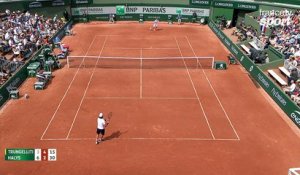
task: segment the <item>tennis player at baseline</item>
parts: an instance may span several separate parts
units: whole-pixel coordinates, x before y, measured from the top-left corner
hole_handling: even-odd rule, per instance
[[[96,140],[96,144],[99,144],[102,140],[103,142],[103,138],[105,134],[105,127],[106,127],[108,123],[107,124],[104,118],[103,113],[99,113],[99,117],[97,119],[97,129],[96,134],[97,132]]]
[[[152,28],[155,32],[157,30],[159,21],[158,18],[156,18],[153,23],[153,26]]]

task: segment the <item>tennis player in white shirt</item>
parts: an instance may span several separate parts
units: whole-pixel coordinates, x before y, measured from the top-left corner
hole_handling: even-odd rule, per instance
[[[96,139],[96,144],[99,144],[102,140],[103,142],[103,138],[105,134],[105,127],[106,127],[108,123],[107,124],[104,118],[103,113],[99,113],[99,117],[97,119],[97,129],[96,134],[97,132]]]
[[[151,27],[150,30],[156,31],[157,30],[159,21],[158,18],[156,18],[153,23],[152,29]]]

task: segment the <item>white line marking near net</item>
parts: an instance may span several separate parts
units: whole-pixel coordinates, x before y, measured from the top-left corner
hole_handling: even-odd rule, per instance
[[[240,141],[239,139],[235,139],[227,138],[221,139],[203,138],[150,138],[137,137],[133,138],[115,138],[110,140],[140,140],[144,141],[151,140],[155,141],[156,140],[175,141]],[[41,139],[44,141],[86,141],[95,140],[95,138],[56,138],[49,138],[47,139]]]
[[[240,140],[239,136],[232,123],[227,113],[220,100],[213,87],[210,81],[207,76],[206,72],[205,72],[203,68],[202,71],[211,88],[219,104],[227,119],[237,138],[239,140]],[[185,37],[189,44],[190,48],[191,48],[194,55],[195,56],[197,56],[192,46],[188,37],[189,36],[185,36]],[[200,65],[201,67],[201,62]]]
[[[51,124],[57,113],[60,107],[71,87],[80,69],[78,68],[75,74],[68,87],[62,98],[57,107],[48,124],[42,135],[40,139],[44,139],[43,138]],[[87,50],[85,55],[89,54],[88,53],[88,52],[93,44],[96,37],[95,35]],[[80,65],[84,62],[84,58],[80,64]]]
[[[142,99],[139,97],[85,97],[85,99],[94,99],[99,100],[106,99],[111,100],[109,99],[124,100],[130,100],[128,99],[137,100],[148,100],[146,99],[151,100],[197,100],[197,98],[193,97],[143,97]]]
[[[143,85],[143,81],[142,76],[143,78],[143,71],[142,73],[143,69],[143,58],[142,60],[143,54],[143,49],[140,49],[140,97],[142,100],[142,96],[143,92],[142,93]]]
[[[152,47],[142,48],[119,48],[109,47],[105,47],[105,49],[109,49],[120,50],[141,50],[139,49],[148,50],[176,50],[179,48],[156,48]]]
[[[188,75],[193,88],[198,101],[199,105],[204,116],[207,124],[209,128],[212,138],[215,139],[215,136],[214,135],[211,127],[206,114],[200,99],[196,89],[193,81],[191,77],[190,73],[184,60],[184,58],[183,60],[184,64],[186,68],[186,70]],[[183,56],[183,55],[178,42],[176,37],[174,37],[175,40],[179,51],[182,58],[183,58]]]
[[[77,117],[80,110],[85,97],[88,89],[90,85],[92,79],[96,69],[97,64],[98,66],[99,59],[98,59],[93,69],[92,74],[87,85],[81,100],[79,106],[77,110],[74,118],[70,128],[67,135],[66,139],[68,139],[73,127]],[[106,43],[108,37],[105,37],[105,39],[101,50],[99,54],[99,58],[100,57],[104,49],[104,47]]]

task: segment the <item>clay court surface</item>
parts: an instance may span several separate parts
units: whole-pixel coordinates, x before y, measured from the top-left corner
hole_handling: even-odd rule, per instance
[[[227,71],[218,71],[208,68],[190,68],[182,58],[182,68],[156,68],[146,69],[139,67],[126,68],[126,61],[121,63],[118,68],[100,68],[94,65],[101,65],[101,59],[82,63],[89,67],[68,68],[64,60],[64,68],[54,72],[55,77],[44,91],[33,91],[34,78],[29,79],[20,87],[21,94],[29,93],[30,98],[11,101],[2,109],[0,120],[0,147],[3,153],[0,163],[0,175],[79,174],[126,174],[164,174],[255,175],[285,175],[290,167],[300,167],[300,143],[299,138],[262,94],[240,65],[230,65]],[[149,31],[150,24],[118,23],[118,24],[90,23],[74,25],[75,36],[64,37],[64,42],[70,46],[72,56],[83,56],[110,57],[150,58],[213,57],[217,60],[227,60],[228,53],[208,26],[184,25],[180,26],[163,24],[160,25],[161,30],[154,32]],[[4,148],[56,148],[58,161],[54,162],[4,162]],[[95,146],[96,119],[99,112],[114,112],[105,137],[106,141]]]

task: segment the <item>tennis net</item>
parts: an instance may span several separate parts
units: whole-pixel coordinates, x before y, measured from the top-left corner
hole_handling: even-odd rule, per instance
[[[147,57],[143,58],[131,57],[108,57],[86,56],[67,56],[67,64],[69,68],[100,68],[123,69],[172,69],[181,68],[186,69],[184,68],[195,69],[213,69],[214,57],[159,57],[151,58]]]

